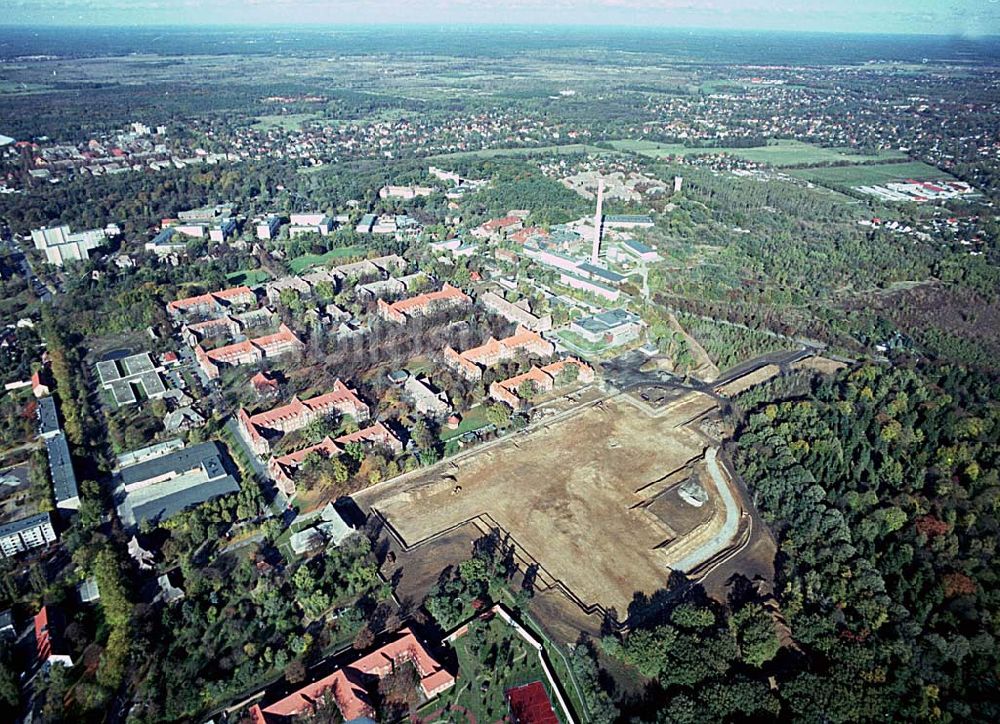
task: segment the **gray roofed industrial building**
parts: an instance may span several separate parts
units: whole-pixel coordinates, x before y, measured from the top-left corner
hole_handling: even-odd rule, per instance
[[[153,457],[120,470],[118,474],[119,488],[123,496],[118,512],[127,525],[133,525],[143,520],[160,520],[171,516],[189,507],[229,493],[239,492],[240,488],[234,477],[227,472],[220,449],[215,442],[207,442]]]
[[[612,284],[619,284],[627,278],[622,275],[617,273],[594,265],[589,263],[582,263],[577,266],[578,271],[592,278],[597,278]]]
[[[635,252],[640,255],[652,253],[655,253],[656,250],[649,246],[635,239],[627,239],[622,242],[622,245],[630,250]]]

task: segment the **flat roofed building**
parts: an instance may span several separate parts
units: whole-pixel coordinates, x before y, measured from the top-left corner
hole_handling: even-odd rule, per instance
[[[97,229],[71,233],[69,225],[32,230],[31,235],[35,248],[45,252],[48,263],[61,267],[67,262],[84,260],[88,258],[90,251],[106,244],[107,236],[104,230]]]
[[[258,221],[255,226],[256,237],[261,240],[268,240],[272,239],[278,235],[282,222],[281,216],[271,215],[264,219]]]
[[[611,302],[615,302],[620,298],[621,294],[620,290],[599,281],[586,278],[579,275],[563,271],[560,275],[560,283],[571,288],[583,291]]]
[[[574,321],[571,326],[572,331],[592,343],[602,342],[616,345],[625,344],[638,338],[644,326],[641,317],[626,310],[614,309]]]
[[[630,229],[633,228],[646,228],[654,226],[654,221],[649,215],[605,215],[603,219],[603,226],[610,228]]]
[[[68,444],[59,424],[56,405],[53,397],[43,397],[38,402],[39,434],[45,443],[53,490],[53,494],[57,508],[65,510],[75,510],[79,508],[78,486],[70,455]]]
[[[135,393],[136,388],[141,388],[147,398],[152,399],[163,397],[167,392],[166,388],[159,373],[163,368],[155,365],[148,353],[141,353],[117,360],[106,360],[97,363],[98,376],[103,387],[111,392],[117,406],[136,403],[138,399]]]
[[[214,442],[207,442],[154,456],[120,470],[116,475],[120,500],[118,508],[122,520],[129,526],[136,525],[144,520],[157,521],[167,518],[193,505],[205,502],[221,495],[238,492],[240,487],[236,480],[227,470],[219,446]]]
[[[208,206],[182,211],[177,214],[178,220],[187,222],[202,221],[207,222],[218,221],[230,218],[233,214],[235,209],[235,205],[231,203],[225,203],[212,206]]]
[[[627,278],[622,275],[587,262],[580,264],[576,267],[576,272],[581,276],[611,285],[619,285]]]
[[[653,248],[643,243],[633,239],[627,239],[620,243],[621,249],[626,253],[642,261],[649,263],[655,262],[663,259]]]
[[[49,512],[44,512],[0,525],[0,550],[4,557],[12,557],[29,550],[45,546],[57,540]]]

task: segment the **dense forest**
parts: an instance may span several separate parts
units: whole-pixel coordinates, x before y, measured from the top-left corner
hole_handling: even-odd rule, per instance
[[[999,718],[997,624],[999,601],[994,558],[998,537],[1000,426],[997,381],[952,367],[862,367],[820,383],[784,380],[746,394],[741,401],[743,420],[737,435],[735,461],[779,544],[774,599],[737,580],[726,608],[704,598],[696,587],[622,638],[610,635],[601,642],[605,653],[633,667],[649,683],[644,702],[624,705],[662,722],[684,722],[759,718],[805,721],[995,721]],[[767,401],[784,391],[784,401]]]

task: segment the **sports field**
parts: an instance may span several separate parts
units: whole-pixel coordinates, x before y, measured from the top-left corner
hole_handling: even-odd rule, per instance
[[[905,154],[895,151],[885,151],[875,155],[864,155],[851,149],[823,147],[794,140],[779,140],[767,146],[748,148],[723,147],[719,148],[692,148],[679,144],[671,144],[637,140],[611,141],[614,148],[656,158],[671,156],[692,156],[724,153],[758,163],[767,163],[777,167],[783,167],[850,162],[857,164],[906,158]]]
[[[418,544],[466,522],[484,529],[497,525],[511,536],[521,555],[542,565],[539,581],[543,586],[560,580],[580,601],[626,612],[635,592],[651,593],[666,586],[671,567],[714,546],[727,517],[726,505],[706,473],[703,457],[709,443],[692,420],[715,409],[715,401],[706,396],[692,392],[652,416],[624,395],[587,406],[524,435],[515,435],[465,454],[413,478],[370,488],[353,496],[361,508],[379,510],[410,547]],[[697,509],[678,499],[675,487],[696,473],[712,494],[704,506]]]

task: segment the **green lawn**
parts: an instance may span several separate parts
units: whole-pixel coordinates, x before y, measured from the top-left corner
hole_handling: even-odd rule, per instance
[[[448,703],[464,708],[479,722],[494,722],[502,720],[507,713],[506,690],[540,680],[544,685],[560,721],[564,719],[556,707],[556,699],[551,693],[536,651],[530,647],[501,618],[497,617],[486,624],[482,647],[475,650],[474,636],[467,634],[455,640],[453,645],[457,656],[459,670],[455,686],[420,712],[425,715],[441,708]],[[458,722],[464,719],[451,719]]]
[[[905,154],[895,151],[883,151],[876,155],[865,155],[851,149],[822,147],[794,140],[779,140],[767,146],[751,148],[690,148],[680,144],[671,144],[640,140],[611,141],[612,146],[620,150],[633,152],[655,158],[662,158],[668,156],[691,156],[724,153],[756,162],[768,163],[777,167],[796,166],[805,164],[816,165],[845,162],[864,163],[906,158]]]
[[[270,274],[264,270],[258,269],[246,270],[234,272],[226,275],[226,279],[234,285],[243,285],[252,286],[263,283],[270,278]]]
[[[440,434],[441,442],[446,442],[465,433],[477,430],[490,424],[486,416],[486,407],[482,405],[471,408],[463,414],[461,422],[457,429],[453,430],[443,427]]]
[[[954,178],[948,173],[922,162],[908,162],[904,163],[876,164],[822,168],[801,169],[790,171],[791,175],[816,183],[842,187],[851,187],[865,185],[876,185],[909,179],[924,180],[949,180]]]
[[[293,274],[299,274],[312,267],[326,264],[330,261],[336,259],[362,255],[365,253],[365,247],[359,245],[333,249],[321,255],[313,254],[307,254],[293,259],[288,263],[290,269]]]

